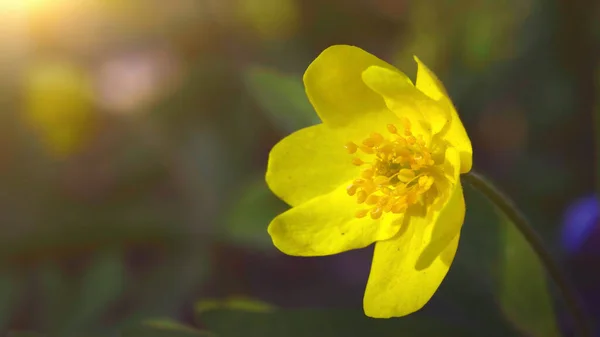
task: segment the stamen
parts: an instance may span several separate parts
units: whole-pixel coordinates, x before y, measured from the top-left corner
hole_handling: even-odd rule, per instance
[[[413,170],[409,169],[401,169],[398,173],[397,177],[401,182],[405,182],[406,183],[411,181],[415,177],[415,173]]]
[[[348,142],[345,146],[348,153],[354,154],[359,150],[366,155],[370,155],[374,157],[369,162],[357,157],[352,159],[352,164],[358,166],[367,165],[360,173],[360,177],[356,179],[347,188],[347,194],[355,197],[358,205],[368,205],[367,209],[358,209],[355,213],[355,218],[364,218],[368,213],[373,220],[379,219],[387,213],[402,214],[413,204],[430,202],[431,194],[425,193],[434,185],[434,179],[430,172],[430,167],[436,165],[422,134],[413,135],[411,121],[407,118],[402,118],[400,122],[403,127],[403,135],[399,134],[398,128],[393,124],[387,124],[388,137],[374,131],[358,145],[353,142]]]
[[[366,203],[368,205],[374,205],[378,202],[380,197],[376,195],[372,194],[366,198],[365,204]]]
[[[354,196],[357,190],[358,186],[352,184],[348,186],[347,189],[346,189],[349,196]]]
[[[384,141],[384,137],[380,134],[375,132],[370,135],[370,138],[374,140],[375,144],[377,145]]]
[[[379,219],[382,215],[382,210],[383,209],[378,207],[371,210],[370,215],[373,220]]]
[[[356,144],[352,142],[349,142],[345,144],[345,147],[347,151],[349,154],[353,154],[356,153],[357,149],[357,145]]]
[[[385,196],[380,197],[378,203],[377,201],[377,205],[382,206],[386,205],[390,199],[389,196],[383,195]]]
[[[356,211],[355,216],[357,218],[364,218],[367,214],[370,211],[367,209],[363,209]]]
[[[367,154],[373,154],[374,152],[373,148],[372,147],[368,147],[363,145],[362,144],[359,148],[361,151]]]
[[[388,124],[387,126],[387,130],[392,134],[397,134],[397,128],[392,124]]]
[[[374,139],[370,138],[365,138],[367,139],[363,140],[362,144],[365,146],[370,147],[374,147],[376,144]]]
[[[385,176],[378,176],[372,181],[377,185],[383,185],[389,182],[389,178]]]
[[[367,194],[364,190],[362,190],[358,192],[357,196],[357,200],[356,200],[358,204],[362,204],[366,200],[368,195]]]
[[[393,205],[391,209],[392,213],[394,213],[396,214],[404,212],[406,210],[407,206],[405,203],[397,203]]]
[[[374,174],[374,170],[372,168],[368,168],[363,171],[361,175],[363,178],[368,179],[372,178]]]

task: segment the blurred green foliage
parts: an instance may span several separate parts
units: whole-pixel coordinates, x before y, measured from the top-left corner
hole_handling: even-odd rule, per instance
[[[556,321],[556,315],[544,276],[545,272],[538,258],[521,233],[507,220],[500,214],[500,219],[502,246],[505,254],[501,258],[499,299],[501,308],[508,319],[521,331],[528,336],[538,336],[557,337],[561,335]]]
[[[400,336],[558,336],[562,311],[538,261],[520,235],[476,192],[466,188],[467,216],[456,260],[438,293],[422,311],[403,319],[373,320],[363,317],[360,300],[369,268],[369,250],[341,257],[302,259],[283,256],[272,245],[266,229],[271,218],[288,207],[269,191],[263,179],[269,148],[285,135],[319,121],[304,93],[301,73],[313,58],[328,45],[342,43],[356,44],[412,73],[412,54],[416,54],[442,78],[459,111],[474,144],[476,168],[498,181],[531,218],[553,252],[559,253],[556,237],[562,211],[573,197],[589,192],[594,171],[591,165],[591,114],[597,101],[597,60],[591,47],[600,38],[590,17],[599,8],[558,1],[372,1],[195,1],[177,0],[165,2],[91,0],[83,2],[54,1],[0,1],[0,173],[0,334],[10,336]],[[60,78],[27,88],[54,63],[73,70],[85,85],[85,97],[67,94],[82,88]],[[249,312],[217,301],[211,310],[196,310],[210,298],[230,299],[232,295],[272,303],[272,312]]]

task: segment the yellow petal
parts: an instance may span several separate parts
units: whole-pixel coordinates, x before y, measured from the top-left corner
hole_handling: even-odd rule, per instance
[[[323,123],[297,131],[286,137],[274,146],[269,155],[268,166],[266,176],[266,180],[269,187],[277,196],[292,206],[298,205],[314,197],[330,192],[341,184],[360,175],[360,168],[351,164],[351,157],[344,148],[344,144],[351,139],[344,139],[337,133],[330,130]]]
[[[415,55],[414,58],[418,66],[417,73],[416,87],[425,94],[435,100],[439,100],[443,98],[447,98],[448,96],[445,88],[434,73]]]
[[[361,207],[356,204],[355,198],[349,197],[346,193],[345,184],[330,193],[313,199],[299,206],[293,208],[276,217],[269,226],[268,231],[276,247],[285,254],[296,256],[319,256],[335,254],[346,251],[365,247],[376,241],[389,239],[394,236],[399,229],[402,221],[402,215],[385,215],[380,219],[374,220],[367,216],[358,220],[354,215]]]
[[[381,97],[369,89],[363,82],[361,78],[362,72],[370,66],[375,65],[386,68],[393,69],[391,65],[357,47],[345,45],[335,45],[324,50],[308,67],[303,77],[307,95],[319,116],[324,123],[333,126],[347,125],[357,117],[379,112],[385,109],[385,104]]]
[[[273,147],[269,155],[266,179],[269,188],[279,197],[290,205],[294,206],[299,205],[317,196],[328,193],[346,181],[360,177],[361,168],[352,164],[352,157],[365,157],[359,153],[354,156],[350,155],[344,147],[347,142],[359,142],[374,132],[385,134],[388,124],[397,124],[401,123],[393,113],[386,109],[372,116],[364,116],[343,127],[331,128],[324,124],[308,127],[295,132],[283,139]]]
[[[461,173],[465,173],[469,172],[472,166],[472,148],[470,140],[458,115],[443,85],[432,71],[415,56],[415,60],[418,66],[417,74],[416,87],[425,94],[433,99],[438,101],[446,107],[450,113],[451,120],[446,130],[444,130],[444,138],[460,150],[461,162]]]
[[[430,223],[427,217],[409,210],[405,217],[402,227],[394,238],[376,243],[370,274],[364,297],[364,309],[367,316],[378,318],[400,317],[414,312],[422,308],[431,298],[441,283],[449,269],[457,249],[462,224],[464,219],[465,209],[461,185],[457,184],[451,199]],[[444,233],[444,235],[435,234],[438,232]]]
[[[447,146],[444,153],[444,160],[442,164],[436,168],[438,169],[432,171],[433,176],[434,174],[436,184],[442,184],[443,187],[439,188],[445,191],[449,191],[453,190],[452,185],[460,182],[459,180],[461,164],[461,159],[460,154],[457,149],[451,146]]]
[[[439,217],[456,217],[464,218],[465,209],[465,205],[459,171],[460,167],[460,156],[457,150],[452,147],[447,147],[445,154],[444,162],[441,167],[443,176],[436,175],[434,180],[438,193],[438,197],[428,207],[424,223],[435,223]],[[430,251],[435,248],[437,244],[450,241],[460,229],[462,225],[462,221],[458,222],[449,222],[444,225],[436,226],[432,229],[430,241],[426,249]],[[431,255],[423,254],[423,258],[428,256],[434,259],[435,255]],[[421,260],[421,263],[427,263],[427,260]],[[457,210],[458,214],[450,213]],[[434,260],[430,260],[429,263]]]
[[[372,66],[363,72],[363,81],[373,90],[379,94],[384,98],[388,108],[400,116],[415,114],[422,117],[428,122],[425,128],[429,129],[429,133],[437,135],[451,119],[449,110],[417,89],[403,73],[377,66]]]

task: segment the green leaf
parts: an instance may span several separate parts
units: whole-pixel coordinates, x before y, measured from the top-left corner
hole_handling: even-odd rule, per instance
[[[267,231],[268,224],[274,217],[289,208],[285,203],[277,198],[268,188],[263,177],[257,179],[242,189],[239,197],[231,207],[225,222],[226,224],[224,232],[226,239],[231,241],[238,245],[256,249],[272,249],[273,245]]]
[[[229,310],[233,310],[243,312],[264,313],[273,311],[275,307],[263,301],[245,297],[229,297],[229,298],[221,300],[208,299],[200,301],[196,304],[195,309],[196,313],[200,314],[216,310],[226,309]]]
[[[183,324],[169,318],[161,318],[155,319],[147,320],[135,326],[126,328],[122,332],[122,337],[216,337],[216,335],[210,332],[197,329]]]
[[[478,191],[467,184],[465,190],[467,214],[461,234],[461,241],[457,256],[449,274],[450,281],[457,276],[460,276],[465,295],[469,296],[480,288],[485,287],[494,303],[493,307],[474,305],[475,298],[465,308],[478,324],[485,315],[490,322],[496,318],[489,316],[492,312],[504,321],[504,325],[518,332],[535,337],[553,337],[560,336],[545,275],[544,269],[535,253],[515,226],[502,214]],[[471,280],[463,278],[468,273],[472,274]],[[458,290],[458,283],[453,287]]]
[[[87,331],[95,322],[108,308],[112,304],[118,299],[124,288],[125,274],[125,270],[121,255],[116,251],[105,251],[97,254],[82,279],[78,291],[78,297],[71,309],[71,313],[63,329],[63,336],[73,335],[77,331]]]
[[[244,81],[249,92],[256,100],[261,107],[263,111],[276,127],[284,133],[290,133],[304,127],[320,123],[320,120],[309,102],[306,96],[301,78],[295,76],[285,75],[271,69],[256,66],[245,69],[244,76]]]
[[[322,337],[372,336],[383,337],[420,337],[431,336],[458,337],[481,336],[465,329],[465,326],[457,326],[449,320],[445,321],[421,315],[413,315],[396,319],[373,319],[366,317],[361,310],[278,310],[265,313],[253,313],[234,310],[217,310],[204,313],[199,316],[200,321],[220,337],[313,337],[317,336]]]
[[[500,303],[503,312],[516,328],[528,336],[543,337],[558,337],[560,334],[551,298],[549,294],[544,269],[538,257],[523,236],[508,219],[501,215],[501,237],[503,250],[500,261],[501,276],[499,293]]]

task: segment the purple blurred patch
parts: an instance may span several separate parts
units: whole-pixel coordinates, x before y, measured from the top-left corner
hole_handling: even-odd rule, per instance
[[[568,207],[564,215],[563,222],[563,226],[561,235],[562,245],[568,254],[576,254],[581,253],[582,249],[586,248],[587,250],[596,246],[595,251],[600,255],[600,204],[598,199],[594,194],[577,200]]]
[[[592,320],[597,321],[600,317],[600,271],[597,267],[600,263],[600,201],[594,194],[577,200],[566,210],[563,221],[562,240],[562,244],[568,254],[565,260],[565,266],[578,290]],[[600,333],[595,335],[600,337]]]

